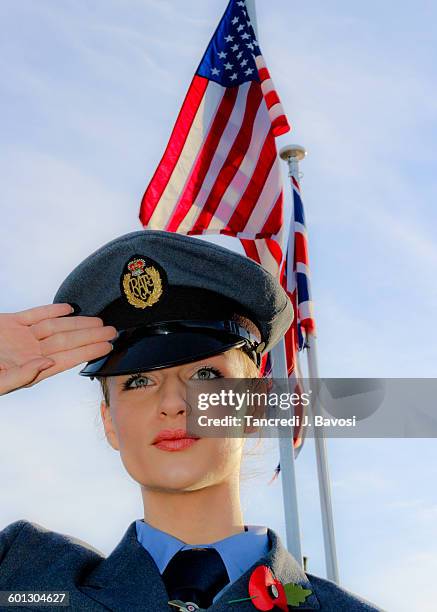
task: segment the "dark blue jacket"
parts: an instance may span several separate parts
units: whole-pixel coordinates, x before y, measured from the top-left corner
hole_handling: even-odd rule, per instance
[[[159,572],[151,556],[137,540],[135,522],[131,523],[121,541],[112,553],[106,558],[102,554],[85,543],[71,537],[47,530],[36,524],[23,520],[12,523],[0,532],[0,591],[69,591],[70,607],[65,609],[90,612],[108,610],[116,612],[168,612],[177,610],[168,605],[168,596]],[[367,612],[382,610],[329,581],[304,572],[296,561],[284,547],[275,532],[269,529],[268,534],[271,547],[267,555],[263,557],[230,586],[209,610],[216,612],[255,612],[255,607],[251,601],[228,604],[228,601],[248,597],[248,584],[250,575],[258,565],[266,565],[283,584],[293,582],[313,591],[299,607],[289,606],[289,610],[319,610],[325,612]],[[35,607],[36,611],[50,608]],[[0,608],[9,611],[15,608]]]

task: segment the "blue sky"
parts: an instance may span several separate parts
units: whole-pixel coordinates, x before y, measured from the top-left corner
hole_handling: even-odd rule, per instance
[[[318,333],[321,376],[435,377],[437,361],[437,332],[433,323],[437,299],[435,271],[437,265],[435,156],[437,101],[434,71],[436,6],[432,2],[400,3],[299,2],[257,0],[260,45],[294,130],[277,143],[299,142],[310,152],[301,166]],[[60,283],[79,261],[114,236],[140,228],[137,217],[140,198],[159,160],[192,75],[225,6],[225,1],[115,0],[38,0],[4,0],[0,5],[3,34],[0,41],[0,110],[2,119],[0,161],[2,191],[0,235],[3,260],[0,270],[1,311],[13,311],[51,302]],[[97,420],[99,394],[96,386],[76,375],[79,368],[2,399],[0,461],[4,500],[0,509],[0,527],[21,517],[79,537],[107,552],[118,542],[128,523],[142,514],[138,489],[126,476],[115,453],[106,445]],[[432,610],[437,566],[436,440],[328,440],[341,584],[390,610]],[[266,486],[278,458],[274,442],[268,440],[247,463],[244,496],[247,523],[267,524],[284,534],[280,485]],[[303,547],[312,573],[325,576],[313,446],[308,440],[297,462]]]

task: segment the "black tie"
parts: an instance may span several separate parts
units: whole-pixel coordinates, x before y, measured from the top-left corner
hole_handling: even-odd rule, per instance
[[[212,605],[214,596],[230,581],[226,568],[220,555],[214,548],[193,548],[195,549],[182,550],[175,554],[163,572],[162,577],[171,600],[176,599],[197,604],[201,608],[207,608]]]

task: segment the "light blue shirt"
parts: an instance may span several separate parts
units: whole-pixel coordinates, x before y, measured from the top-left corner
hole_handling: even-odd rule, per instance
[[[142,520],[136,520],[137,541],[147,550],[154,560],[161,575],[174,555],[181,550],[186,550],[197,547],[208,548],[215,548],[220,554],[228,573],[230,582],[220,591],[215,596],[213,602],[234,582],[239,578],[255,563],[269,551],[269,545],[266,527],[260,526],[248,525],[245,531],[209,544],[187,544],[181,540],[146,523]]]

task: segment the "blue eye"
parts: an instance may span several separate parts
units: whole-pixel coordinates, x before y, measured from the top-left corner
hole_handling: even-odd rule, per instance
[[[136,374],[127,379],[123,384],[123,390],[137,389],[142,387],[146,387],[150,385],[150,380],[148,377],[141,374]]]
[[[199,380],[210,380],[215,378],[219,378],[224,377],[219,370],[213,367],[206,366],[201,368],[194,374],[192,378]]]

